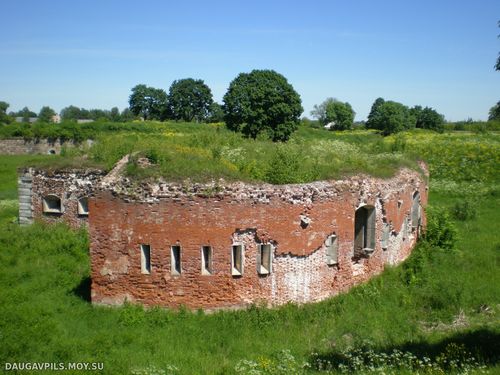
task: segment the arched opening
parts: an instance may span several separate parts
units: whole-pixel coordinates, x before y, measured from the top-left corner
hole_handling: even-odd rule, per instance
[[[362,206],[356,210],[355,217],[355,223],[354,230],[355,234],[354,243],[354,257],[357,258],[371,254],[375,249],[375,208],[372,206]]]
[[[48,195],[44,197],[43,198],[43,211],[44,213],[53,214],[58,214],[62,213],[62,204],[61,200],[58,196],[54,195]]]
[[[47,153],[47,154],[51,155],[55,155],[56,153],[57,152],[53,149],[49,149]]]

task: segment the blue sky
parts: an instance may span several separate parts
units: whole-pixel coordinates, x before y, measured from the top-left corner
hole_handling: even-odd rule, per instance
[[[126,108],[131,87],[140,83],[167,90],[174,80],[188,77],[203,79],[212,90],[215,100],[220,102],[229,84],[239,73],[259,69],[274,69],[285,76],[301,96],[305,115],[329,96],[350,102],[357,113],[356,120],[365,119],[376,97],[399,101],[410,106],[418,104],[435,108],[449,120],[486,119],[490,108],[500,99],[500,72],[495,72],[493,66],[500,50],[498,21],[500,17],[500,0],[368,1],[292,1],[112,1],[41,1],[1,0],[0,7],[3,17],[0,26],[0,99],[10,103],[12,111],[27,106],[36,112],[45,104],[58,110],[71,104],[86,108]]]

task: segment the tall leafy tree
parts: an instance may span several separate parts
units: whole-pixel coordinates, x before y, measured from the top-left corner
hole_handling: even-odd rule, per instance
[[[120,114],[120,117],[121,121],[125,122],[134,120],[134,115],[129,108],[124,108]]]
[[[330,129],[344,130],[351,129],[354,121],[355,113],[350,104],[341,102],[334,98],[327,98],[324,102],[319,105],[315,105],[310,115],[315,116],[322,125],[326,125],[333,122],[334,126]]]
[[[71,105],[70,106],[63,108],[60,113],[61,119],[66,121],[69,120],[73,120],[75,121],[81,118],[81,109],[78,107]]]
[[[169,89],[168,100],[169,116],[175,120],[194,121],[198,122],[207,120],[210,114],[210,108],[213,102],[212,94],[210,88],[205,84],[203,80],[195,80],[191,78],[175,80]]]
[[[48,123],[53,122],[53,116],[57,115],[56,114],[56,112],[51,108],[47,106],[43,106],[45,107],[42,107],[38,115],[38,120],[36,121]]]
[[[367,119],[366,126],[369,129],[377,129],[376,125],[377,126],[380,126],[380,121],[379,117],[380,113],[379,109],[381,105],[385,103],[385,101],[383,98],[379,97],[374,101]]]
[[[0,101],[0,123],[9,123],[13,120],[12,119],[7,113],[7,110],[10,104],[4,101]]]
[[[407,107],[400,103],[392,101],[379,101],[373,104],[367,123],[367,128],[369,122],[369,128],[380,130],[383,135],[387,135],[411,128],[415,126],[415,120]]]
[[[167,107],[167,95],[164,90],[146,86],[143,84],[139,84],[132,88],[132,93],[129,98],[129,107],[132,113],[137,116],[141,116],[145,120],[164,120]]]
[[[240,73],[231,83],[223,99],[224,105],[225,120],[228,128],[242,133],[251,138],[256,138],[260,133],[265,133],[274,141],[286,141],[298,127],[299,117],[303,110],[300,97],[284,76],[272,70],[254,70],[249,73]]]
[[[118,122],[121,121],[120,112],[118,108],[119,107],[112,107],[109,114],[109,119],[114,122]]]
[[[499,101],[490,109],[489,114],[489,118],[487,119],[491,121],[495,120],[500,121],[500,101]]]
[[[219,103],[215,102],[214,101],[210,107],[210,114],[208,120],[208,122],[215,123],[224,121],[224,115],[223,108]]]
[[[440,114],[435,110],[429,107],[424,108],[419,110],[416,119],[416,128],[428,129],[438,131],[442,131],[444,127],[444,115]]]
[[[10,114],[14,117],[21,117],[23,122],[24,122],[28,123],[30,120],[30,118],[36,118],[37,116],[37,114],[29,109],[26,105],[24,108],[17,112],[14,112]]]

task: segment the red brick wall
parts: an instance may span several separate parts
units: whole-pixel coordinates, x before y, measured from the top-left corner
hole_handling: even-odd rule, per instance
[[[204,196],[173,185],[148,187],[143,197],[120,196],[108,190],[99,192],[89,203],[89,228],[91,240],[92,282],[92,302],[103,304],[118,304],[126,300],[138,302],[148,305],[213,309],[242,307],[251,303],[280,304],[290,301],[301,302],[317,301],[345,290],[381,272],[387,263],[396,264],[408,256],[416,240],[416,233],[410,233],[403,239],[404,220],[410,214],[413,194],[418,189],[423,206],[427,200],[427,191],[422,177],[416,172],[405,170],[389,181],[365,177],[355,177],[341,181],[282,186],[237,184],[233,186],[224,186],[216,196]],[[355,211],[362,204],[374,205],[376,210],[376,250],[368,257],[353,260],[354,217]],[[270,241],[275,244],[272,274],[259,276],[256,265],[258,241]],[[231,276],[231,244],[236,241],[245,243],[244,273],[241,277]],[[326,265],[325,240],[333,232],[339,237],[339,263],[332,266]],[[213,275],[201,275],[201,248],[205,244],[213,248]],[[171,275],[171,245],[180,245],[182,249],[182,273],[178,276]],[[141,273],[140,244],[151,245],[151,275]],[[383,220],[391,224],[392,231],[389,248],[383,251],[380,244]],[[301,227],[301,214],[310,220],[309,226]]]

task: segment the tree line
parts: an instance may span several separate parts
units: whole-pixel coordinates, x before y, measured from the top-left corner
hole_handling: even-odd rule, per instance
[[[103,120],[115,122],[123,122],[135,119],[166,121],[170,120],[192,122],[224,122],[229,129],[242,133],[246,136],[254,139],[261,135],[276,141],[286,141],[298,127],[303,110],[300,96],[284,76],[272,70],[254,70],[249,73],[240,73],[230,84],[221,104],[214,101],[209,87],[200,79],[187,78],[174,81],[168,91],[141,84],[134,86],[129,97],[129,107],[120,112],[117,106],[109,110],[93,109],[89,110],[71,105],[61,111],[61,120]],[[386,135],[414,128],[428,129],[442,131],[445,123],[444,116],[431,108],[418,105],[410,108],[398,102],[377,98],[373,104],[365,124],[366,128],[378,130],[381,134]],[[315,106],[311,114],[322,125],[332,130],[347,130],[353,128],[355,112],[349,103],[330,97],[320,104]],[[25,107],[20,111],[7,113],[8,103],[0,101],[0,122],[7,123],[12,122],[14,117],[21,117],[27,122],[36,117],[39,122],[51,122],[56,112],[49,107],[43,107],[38,115]],[[490,109],[489,120],[500,120],[500,102]]]
[[[71,104],[61,110],[60,117],[62,121],[91,120],[95,121],[100,120],[116,122],[123,122],[135,120],[135,117],[128,107],[121,111],[116,107],[114,107],[109,110],[80,108]],[[54,118],[57,114],[55,110],[48,106],[42,107],[38,114],[26,107],[16,112],[11,111],[7,115],[7,111],[9,104],[1,100],[0,105],[0,123],[11,123],[17,118],[21,118],[21,122],[27,123],[32,121],[32,119],[36,119],[36,122],[49,123],[54,122]]]
[[[301,98],[284,76],[272,70],[254,70],[249,73],[241,73],[231,82],[221,105],[213,101],[211,90],[203,81],[190,78],[177,80],[173,82],[167,94],[164,90],[147,86],[143,84],[136,85],[132,90],[129,100],[129,107],[133,114],[149,120],[176,120],[202,122],[215,122],[224,121],[229,129],[243,133],[247,137],[255,138],[261,134],[275,141],[286,141],[298,127],[299,117],[303,110],[301,103]]]

